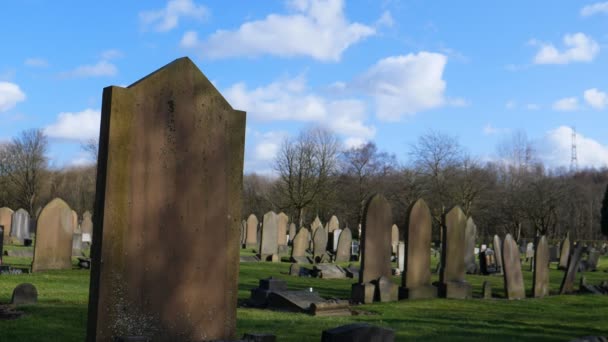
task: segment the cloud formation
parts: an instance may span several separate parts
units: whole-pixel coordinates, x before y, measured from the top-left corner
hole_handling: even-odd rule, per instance
[[[9,82],[0,82],[0,112],[7,111],[15,107],[17,103],[24,101],[26,98],[25,94],[17,84]]]
[[[574,97],[566,97],[568,98],[563,98],[556,101],[552,106],[554,110],[559,111],[574,111],[579,109],[579,105],[578,98]]]
[[[584,94],[584,98],[588,105],[595,109],[600,110],[605,109],[608,105],[608,94],[604,92],[600,91],[596,88],[585,90]]]
[[[159,32],[167,32],[177,27],[181,18],[189,18],[197,20],[203,20],[209,16],[209,11],[204,5],[198,5],[191,0],[169,0],[165,8],[158,10],[144,11],[139,13],[139,18],[143,28],[146,29],[152,29]]]
[[[102,60],[97,63],[90,65],[83,65],[79,66],[72,70],[60,73],[59,76],[62,78],[79,78],[94,77],[115,76],[118,72],[117,67],[112,63],[106,60]]]
[[[591,16],[597,14],[608,14],[608,2],[599,2],[590,5],[584,6],[581,10],[580,15],[586,17]]]
[[[100,126],[100,111],[93,109],[86,109],[82,111],[74,113],[72,112],[63,112],[59,113],[56,122],[44,128],[44,133],[51,138],[64,140],[83,141],[94,138],[98,138]]]
[[[539,43],[535,41],[531,41],[532,45],[540,45],[540,49],[535,56],[534,61],[535,64],[567,64],[575,62],[590,62],[599,54],[600,48],[599,44],[589,36],[579,32],[580,33],[566,34],[563,39],[564,47],[561,51],[551,43]]]
[[[551,166],[555,167],[566,166],[570,165],[571,156],[572,128],[565,126],[561,126],[548,132],[545,137],[545,146],[546,152],[543,159]],[[608,166],[608,146],[603,145],[593,139],[589,138],[577,131],[577,156],[579,168],[589,168],[591,167],[600,168]]]
[[[47,60],[43,58],[28,58],[24,61],[24,65],[31,67],[40,68],[44,68],[49,66],[49,64]]]

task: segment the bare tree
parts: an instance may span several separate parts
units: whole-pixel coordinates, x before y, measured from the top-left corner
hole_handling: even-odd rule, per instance
[[[319,128],[315,128],[302,132],[297,138],[284,140],[274,163],[274,167],[279,176],[276,186],[277,192],[285,202],[280,207],[292,209],[295,215],[294,221],[298,221],[302,226],[306,210],[328,192],[333,191],[332,184],[332,176],[337,168],[337,159],[339,143],[335,135],[329,131]]]
[[[47,163],[47,159],[45,155],[48,147],[48,141],[42,130],[36,129],[32,129],[21,132],[19,136],[15,138],[0,151],[0,172],[5,178],[11,190],[12,196],[19,207],[26,208],[30,213],[34,213],[34,207],[40,193],[42,176],[46,169]]]
[[[95,162],[97,162],[98,158],[98,154],[99,142],[97,138],[91,138],[81,143],[81,149],[92,157]]]

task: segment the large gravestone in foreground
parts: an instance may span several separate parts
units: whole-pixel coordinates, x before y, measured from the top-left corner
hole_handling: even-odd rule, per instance
[[[405,229],[405,246],[406,250],[404,254],[405,259],[404,272],[402,276],[402,285],[399,290],[399,297],[412,299],[429,298],[433,298],[437,296],[437,288],[431,285],[430,247],[431,243],[432,219],[429,208],[424,200],[420,199],[409,208],[409,212]]]
[[[517,244],[510,234],[507,234],[503,242],[502,255],[503,261],[504,283],[505,292],[507,299],[521,299],[525,298],[525,290],[521,267],[520,252]]]
[[[233,109],[211,83],[188,58],[180,58],[126,88],[110,87],[104,89],[98,163],[88,321],[87,341],[110,341],[117,336],[143,336],[154,341],[196,341],[235,338],[239,253],[238,249],[245,127],[245,113]]]
[[[34,250],[34,255],[32,265],[32,272],[50,270],[71,269],[72,265],[71,259],[72,253],[73,231],[72,212],[69,206],[61,199],[55,198],[44,207],[39,216],[37,224],[36,240]]]
[[[10,235],[12,238],[22,242],[26,239],[30,239],[30,217],[27,211],[21,208],[14,212],[12,216],[12,220],[10,230]]]
[[[550,282],[549,275],[549,264],[550,260],[549,247],[546,237],[543,235],[537,240],[534,258],[533,288],[533,297],[541,298],[549,295],[549,286]]]
[[[352,298],[354,302],[369,303],[380,300],[384,301],[391,300],[396,300],[398,296],[398,288],[396,284],[390,283],[391,273],[391,235],[392,217],[391,206],[383,195],[374,195],[367,202],[364,212],[361,241],[361,265],[359,275],[359,282],[352,285]],[[383,281],[389,278],[389,282]]]
[[[4,226],[4,242],[9,243],[10,230],[11,230],[13,210],[7,207],[3,207],[1,208],[0,209],[0,225]]]
[[[448,213],[444,215],[442,227],[443,231],[439,292],[442,297],[462,299],[472,298],[472,287],[465,279],[464,251],[465,247],[465,233],[467,221],[466,217],[461,208],[457,206],[451,209]]]

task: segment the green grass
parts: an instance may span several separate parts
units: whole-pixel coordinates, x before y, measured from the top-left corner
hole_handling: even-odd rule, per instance
[[[530,341],[567,341],[573,338],[588,335],[608,335],[608,296],[582,295],[553,296],[543,299],[530,299],[515,301],[504,300],[503,277],[470,275],[466,278],[473,286],[475,296],[480,297],[482,283],[487,280],[491,282],[496,299],[449,300],[443,299],[408,301],[358,306],[370,314],[344,317],[314,317],[303,314],[288,313],[240,307],[237,312],[238,337],[247,332],[267,332],[276,334],[279,341],[319,341],[322,330],[353,322],[366,322],[395,329],[399,341],[412,340],[479,341],[483,340]],[[20,319],[11,321],[0,321],[0,341],[83,341],[85,336],[89,277],[88,271],[75,269],[67,271],[59,271],[20,275],[0,276],[0,302],[8,302],[14,287],[20,283],[31,282],[37,287],[39,294],[39,305],[20,308],[27,314]],[[249,296],[251,289],[257,286],[260,278],[271,276],[286,279],[290,289],[304,289],[312,287],[324,297],[349,298],[353,279],[326,280],[288,276],[289,263],[240,263],[238,302],[243,303]],[[584,274],[592,285],[608,278],[608,258],[603,257],[600,262],[600,271]],[[557,294],[563,275],[552,263],[551,280],[551,293]],[[525,285],[529,289],[532,283],[532,273],[528,271],[529,265],[523,264]],[[17,260],[19,265],[28,264],[31,260]],[[252,251],[245,251],[242,255],[253,255]],[[400,277],[393,277],[394,282],[400,283]],[[433,275],[433,281],[437,280],[437,275]]]

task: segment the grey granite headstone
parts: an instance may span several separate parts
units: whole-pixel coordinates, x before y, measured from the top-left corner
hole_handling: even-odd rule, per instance
[[[401,241],[398,243],[397,256],[398,264],[398,268],[400,272],[404,272],[405,268],[405,243]]]
[[[465,235],[467,219],[460,207],[456,206],[444,215],[442,227],[443,231],[442,251],[441,255],[440,284],[439,293],[442,297],[460,299],[472,298],[472,287],[465,279],[464,251],[465,247]]]
[[[533,296],[537,298],[541,298],[549,295],[549,286],[550,282],[549,275],[549,265],[550,259],[548,242],[545,236],[543,235],[538,240],[536,244],[536,249],[534,259],[533,288]]]
[[[75,233],[73,234],[72,245],[72,256],[82,256],[82,233]]]
[[[338,243],[336,253],[335,262],[346,262],[350,261],[351,255],[352,234],[350,228],[345,228],[339,235]]]
[[[14,212],[12,216],[12,220],[10,230],[11,228],[10,236],[14,239],[20,241],[18,242],[23,242],[24,239],[30,239],[30,217],[27,211],[21,208]]]
[[[335,229],[332,233],[331,231],[332,239],[332,251],[335,252],[337,251],[340,234],[342,233],[342,230],[340,229]]]
[[[259,256],[262,261],[278,261],[278,246],[277,242],[278,240],[277,236],[278,232],[278,221],[277,214],[271,211],[264,215],[261,236],[260,251]]]
[[[521,267],[520,252],[517,244],[510,234],[507,234],[503,243],[503,250],[504,284],[507,299],[521,299],[525,298],[525,290]]]

